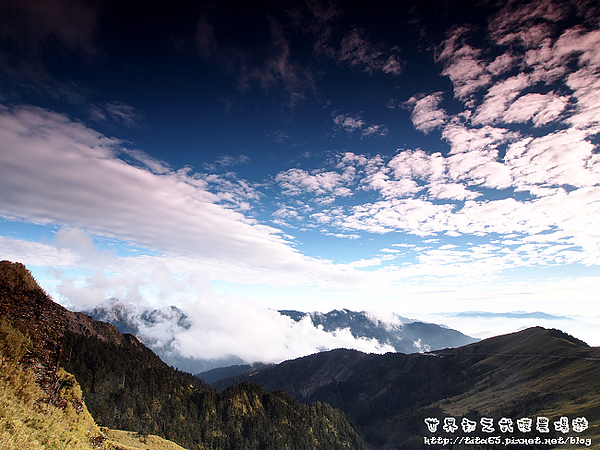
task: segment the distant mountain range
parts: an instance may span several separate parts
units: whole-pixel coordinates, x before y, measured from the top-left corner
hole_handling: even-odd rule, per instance
[[[106,304],[85,312],[96,320],[112,324],[122,333],[130,333],[136,336],[160,356],[162,360],[182,370],[199,374],[203,379],[212,381],[224,374],[230,375],[249,371],[254,367],[235,357],[224,358],[216,360],[199,360],[181,357],[171,346],[175,334],[179,330],[189,329],[192,325],[185,312],[174,306],[158,309],[144,308],[122,303],[113,299]],[[345,309],[331,311],[327,313],[313,312],[309,313],[291,310],[278,311],[297,322],[308,317],[315,327],[321,328],[325,331],[331,333],[341,329],[348,329],[355,338],[375,339],[382,345],[386,344],[392,346],[397,352],[410,353],[428,351],[435,349],[462,346],[478,340],[444,326],[412,320],[396,315],[385,321],[377,318],[368,312],[356,312]],[[166,331],[160,340],[154,339],[145,331],[161,325]],[[231,367],[227,370],[211,370]],[[170,332],[170,338],[163,337]]]
[[[344,309],[342,310],[334,310],[324,314],[317,312],[306,313],[290,310],[283,310],[279,312],[297,321],[309,316],[315,327],[321,327],[328,332],[332,332],[338,329],[349,329],[354,337],[361,338],[375,339],[382,344],[391,344],[397,352],[408,353],[422,352],[442,348],[457,347],[478,341],[460,332],[440,325],[413,320],[394,314],[390,320],[385,321],[365,311],[359,312]]]
[[[495,313],[480,311],[471,311],[467,312],[463,312],[454,314],[451,314],[456,317],[503,318],[526,319],[526,318],[550,320],[574,320],[568,317],[549,314],[541,312],[533,312],[515,311],[511,312]]]
[[[123,334],[128,333],[134,335],[155,352],[164,362],[181,370],[192,373],[204,371],[217,367],[224,367],[244,363],[241,359],[234,357],[225,357],[220,359],[200,360],[184,357],[174,350],[172,346],[176,333],[190,328],[191,324],[187,315],[180,309],[175,306],[169,306],[158,309],[137,306],[120,302],[116,299],[111,299],[105,304],[84,312],[95,320],[105,322],[115,326]],[[158,327],[162,327],[161,339],[157,339],[147,332]]]

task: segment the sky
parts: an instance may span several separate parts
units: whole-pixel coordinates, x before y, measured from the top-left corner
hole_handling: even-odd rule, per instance
[[[571,319],[568,331],[594,345],[600,345],[600,230],[600,6],[594,0],[452,1],[345,2],[310,0],[283,2],[184,1],[139,3],[104,0],[4,0],[0,5],[0,258],[25,263],[45,290],[64,306],[83,311],[112,298],[146,307],[182,306],[205,319],[191,343],[217,336],[233,344],[213,353],[240,354],[232,342],[257,338],[257,348],[282,336],[279,331],[269,332],[276,308],[327,312],[335,307],[431,318],[478,336],[522,327],[501,314],[512,311],[541,312]],[[494,312],[498,327],[481,320],[452,319],[467,311]],[[279,322],[289,341],[301,339],[305,331],[288,322]]]

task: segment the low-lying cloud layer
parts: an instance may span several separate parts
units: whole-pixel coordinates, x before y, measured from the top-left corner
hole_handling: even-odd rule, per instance
[[[99,320],[110,321],[110,315],[118,314],[118,320],[127,324],[128,332],[134,332],[139,338],[169,361],[182,361],[189,366],[204,367],[228,363],[222,361],[253,363],[274,363],[336,348],[349,348],[371,353],[381,353],[395,351],[392,345],[379,343],[376,339],[355,338],[348,328],[327,332],[313,324],[308,316],[297,322],[275,311],[261,307],[253,302],[224,298],[205,292],[201,299],[183,305],[183,309],[168,307],[155,309],[128,303],[119,303],[114,300],[97,305],[101,309],[97,312]]]

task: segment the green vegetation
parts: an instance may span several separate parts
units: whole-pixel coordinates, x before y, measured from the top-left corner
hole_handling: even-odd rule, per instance
[[[76,375],[81,384],[88,406],[99,424],[107,427],[125,429],[139,433],[144,436],[154,434],[170,440],[190,449],[289,448],[358,449],[366,447],[364,442],[349,423],[343,413],[323,403],[304,405],[282,391],[267,393],[258,385],[249,383],[235,385],[220,393],[192,375],[172,369],[130,335],[125,335],[120,345],[73,333],[66,333],[65,338],[62,365]]]
[[[46,396],[34,379],[31,371],[24,371],[18,361],[30,350],[31,340],[5,321],[0,321],[0,448],[8,450],[17,449],[55,449],[60,450],[69,449],[78,450],[93,447],[89,439],[100,436],[100,432],[83,403],[81,391],[73,376],[64,371],[58,373],[58,388],[56,399],[61,399],[61,405],[39,401]]]

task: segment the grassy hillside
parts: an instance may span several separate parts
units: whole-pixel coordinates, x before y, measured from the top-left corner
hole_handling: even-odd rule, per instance
[[[27,352],[31,352],[31,340],[5,321],[0,321],[0,448],[8,450],[16,449],[55,449],[59,450],[68,449],[76,450],[98,448],[93,444],[102,444],[103,437],[84,404],[81,390],[74,377],[63,370],[57,372],[57,384],[49,401],[39,401],[48,397],[36,382],[31,371],[25,371],[19,362]]]

